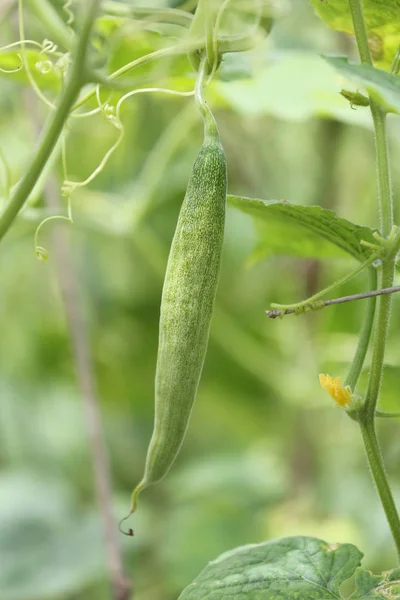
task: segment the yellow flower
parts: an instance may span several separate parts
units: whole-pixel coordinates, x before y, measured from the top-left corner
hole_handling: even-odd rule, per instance
[[[328,392],[338,405],[343,407],[349,405],[352,399],[352,394],[351,390],[349,386],[343,387],[340,381],[340,377],[332,378],[330,375],[320,374],[319,379],[321,386]]]

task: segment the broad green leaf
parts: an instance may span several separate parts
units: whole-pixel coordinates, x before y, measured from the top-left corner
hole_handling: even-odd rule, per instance
[[[372,56],[376,65],[382,68],[389,69],[396,51],[400,43],[400,0],[363,0],[364,14],[369,37],[369,44]],[[348,0],[311,0],[316,13],[333,29],[353,34],[353,25]]]
[[[355,583],[356,587],[352,600],[394,600],[400,598],[400,569],[384,572],[380,575],[375,575],[370,571],[359,568],[356,571]]]
[[[297,205],[284,201],[255,199],[230,195],[227,200],[232,206],[257,218],[259,241],[253,258],[259,260],[273,254],[288,255],[306,257],[341,257],[346,253],[361,261],[366,260],[371,254],[371,249],[360,244],[361,240],[376,243],[372,229],[355,224],[338,216],[331,210],[325,209],[319,206],[305,206]]]
[[[339,586],[351,576],[359,565],[363,554],[352,544],[341,544],[330,545],[319,539],[308,537],[287,537],[263,543],[240,547],[225,553],[210,563],[194,581],[182,593],[179,600],[244,600],[324,600],[340,598]]]
[[[365,88],[377,102],[390,112],[400,113],[400,81],[399,77],[386,72],[364,64],[350,64],[346,58],[338,57],[325,57],[328,63],[341,73],[344,77]]]

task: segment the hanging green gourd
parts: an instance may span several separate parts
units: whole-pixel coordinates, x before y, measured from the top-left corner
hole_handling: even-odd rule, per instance
[[[205,358],[214,303],[219,277],[224,231],[227,184],[227,170],[225,154],[221,144],[215,120],[203,96],[203,86],[207,67],[204,59],[201,64],[196,87],[196,100],[204,121],[204,141],[193,166],[170,250],[163,288],[160,313],[159,342],[155,381],[155,416],[154,429],[148,450],[144,474],[142,479],[133,492],[130,512],[127,518],[135,511],[138,495],[145,488],[159,481],[167,474],[177,455],[184,439],[196,394]],[[127,535],[133,535],[132,529]]]

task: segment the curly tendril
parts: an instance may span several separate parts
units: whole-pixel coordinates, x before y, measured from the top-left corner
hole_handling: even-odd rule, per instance
[[[27,75],[30,84],[32,88],[41,101],[47,105],[51,110],[55,109],[55,105],[44,95],[34,78],[31,71],[26,53],[24,28],[23,7],[23,0],[18,0],[18,9],[19,31],[20,40],[22,55],[23,66]]]
[[[71,11],[72,0],[66,0],[63,6],[63,10],[67,17],[66,24],[67,27],[70,32],[70,33],[74,34],[74,32],[72,28],[72,24],[74,23],[74,14],[72,10]]]
[[[35,254],[38,260],[45,261],[49,259],[49,254],[45,247],[39,245],[38,240],[40,231],[44,225],[50,221],[59,220],[67,221],[68,223],[73,224],[72,211],[72,205],[71,200],[72,199],[68,198],[67,212],[67,216],[63,215],[56,215],[50,216],[46,218],[40,223],[36,229],[34,237],[34,248]],[[65,166],[64,159],[63,160],[63,166]]]
[[[43,261],[47,261],[49,257],[49,254],[46,248],[38,244],[39,234],[43,226],[50,221],[59,220],[67,221],[69,223],[73,224],[72,209],[72,202],[70,197],[68,197],[67,210],[67,216],[63,215],[53,215],[43,219],[36,229],[34,237],[34,249],[37,259]],[[67,178],[66,142],[65,129],[61,137],[61,160],[64,178]]]
[[[23,44],[27,45],[28,44],[33,45],[41,49],[42,49],[43,45],[38,42],[34,40],[26,39],[22,40],[19,40],[15,42],[13,42],[4,46],[0,47],[0,52],[2,52],[22,45]]]
[[[19,33],[20,39],[16,44],[21,46],[22,62],[22,67],[24,68],[30,84],[35,93],[38,97],[49,109],[53,110],[57,107],[41,90],[33,75],[26,52],[26,44],[28,43],[40,48],[39,56],[43,56],[43,60],[38,60],[35,65],[36,68],[43,76],[55,71],[58,72],[64,80],[70,65],[70,58],[69,53],[64,53],[59,51],[57,45],[52,41],[45,38],[41,44],[32,40],[25,40],[23,9],[23,0],[18,0],[19,28]]]
[[[55,65],[51,59],[49,59],[47,55],[61,56],[62,57],[64,53],[57,52],[57,45],[50,40],[46,39],[42,41],[42,46],[39,55],[45,55],[45,60],[36,62],[35,66],[41,74],[45,75],[53,71],[55,67]]]
[[[36,257],[42,261],[46,261],[49,256],[48,252],[45,247],[41,246],[38,241],[40,232],[43,226],[48,222],[52,220],[63,220],[73,224],[71,198],[72,194],[77,187],[83,187],[89,184],[105,167],[110,157],[114,153],[121,143],[124,135],[124,128],[120,117],[121,107],[126,99],[136,94],[149,92],[164,93],[172,95],[187,96],[193,96],[195,91],[185,92],[163,88],[142,88],[131,91],[121,97],[116,106],[110,105],[107,100],[104,104],[100,97],[100,87],[97,85],[96,96],[99,106],[97,111],[101,111],[105,118],[118,130],[119,134],[116,141],[106,153],[98,166],[84,181],[78,182],[70,180],[68,177],[65,134],[63,135],[61,148],[62,154],[62,164],[64,176],[64,181],[61,188],[62,194],[68,198],[68,216],[60,215],[50,216],[44,219],[39,225],[36,230],[34,238],[34,248]]]
[[[21,40],[8,44],[4,46],[0,47],[0,53],[4,52],[10,49],[17,47],[21,47],[28,44],[36,47],[42,49],[43,45],[38,42],[34,40],[27,39],[25,40]],[[20,62],[20,64],[17,68],[7,69],[0,67],[0,72],[7,74],[15,73],[20,71],[24,68],[24,63],[22,55],[18,52],[17,56]]]
[[[54,67],[54,63],[50,60],[47,60],[43,61],[38,61],[35,65],[37,69],[41,74],[45,75],[53,71]]]
[[[47,39],[44,39],[41,45],[41,52],[39,53],[52,54],[56,54],[58,46],[53,42],[50,40],[46,38]],[[62,53],[57,53],[60,54],[64,54]]]
[[[112,73],[107,78],[109,82],[113,82],[116,79],[144,65],[157,60],[177,54],[184,54],[191,50],[196,50],[198,45],[192,42],[187,44],[180,44],[160,49],[142,56],[124,65]],[[85,104],[85,103],[96,95],[96,87],[94,87],[83,96],[79,98],[73,107],[73,110],[76,110]]]
[[[7,74],[15,73],[25,69],[30,84],[36,94],[46,105],[49,109],[54,110],[57,106],[45,96],[39,87],[33,76],[26,52],[26,46],[32,46],[39,50],[39,56],[43,57],[43,60],[38,60],[35,64],[36,68],[43,76],[55,71],[60,74],[63,80],[65,80],[71,61],[70,54],[59,51],[57,46],[53,41],[46,38],[40,44],[38,41],[24,38],[23,4],[21,0],[19,0],[19,26],[20,40],[0,47],[0,54],[13,48],[20,47],[22,52],[17,55],[20,61],[20,65],[17,68],[7,69],[0,67],[0,72]],[[78,113],[71,113],[70,118],[84,118],[96,115],[101,111],[99,107],[89,111]],[[67,2],[68,10],[71,2]],[[71,11],[72,19],[71,24],[73,21],[73,15]]]
[[[65,54],[57,50],[57,45],[50,40],[46,39],[41,43],[34,40],[26,39],[21,39],[21,40],[11,43],[0,48],[0,53],[16,47],[21,47],[22,51],[27,44],[39,49],[39,55],[46,55],[46,60],[37,62],[35,66],[42,74],[46,74],[51,71],[52,71],[55,66],[61,69],[63,60],[65,56]],[[6,73],[13,73],[21,70],[24,66],[24,60],[22,55],[18,53],[18,57],[22,64],[18,68],[9,70],[0,67],[0,71]],[[48,53],[58,59],[55,64],[47,57]]]
[[[44,219],[38,226],[35,233],[34,240],[34,251],[36,256],[38,260],[43,261],[47,261],[49,257],[49,254],[45,247],[38,244],[39,233],[43,226],[48,222],[52,220],[61,220],[66,221],[69,223],[73,223],[71,216],[55,215],[54,216],[50,216]]]
[[[112,126],[118,130],[119,134],[115,142],[106,153],[96,169],[84,180],[79,182],[65,179],[62,188],[63,195],[70,196],[77,187],[84,187],[93,181],[104,169],[110,158],[120,145],[124,136],[124,128],[120,116],[121,108],[124,102],[129,98],[135,95],[143,93],[162,93],[166,94],[186,97],[194,95],[194,91],[185,92],[163,88],[140,88],[131,91],[122,96],[115,107],[107,103],[102,104],[100,99],[99,90],[99,86],[97,86],[96,94],[100,108],[106,120],[110,122]]]

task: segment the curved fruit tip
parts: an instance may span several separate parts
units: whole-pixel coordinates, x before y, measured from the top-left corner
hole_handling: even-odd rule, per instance
[[[120,521],[118,524],[118,528],[121,533],[127,536],[132,537],[134,536],[134,532],[132,528],[130,528],[127,530],[122,529],[122,524],[130,517],[132,513],[130,512],[127,516],[120,520]]]
[[[130,510],[128,515],[121,519],[118,524],[118,528],[121,533],[127,536],[132,537],[134,536],[134,532],[132,528],[126,530],[122,529],[122,524],[136,511],[137,505],[137,500],[138,496],[142,490],[146,487],[146,483],[142,480],[136,487],[132,493],[131,506]]]

